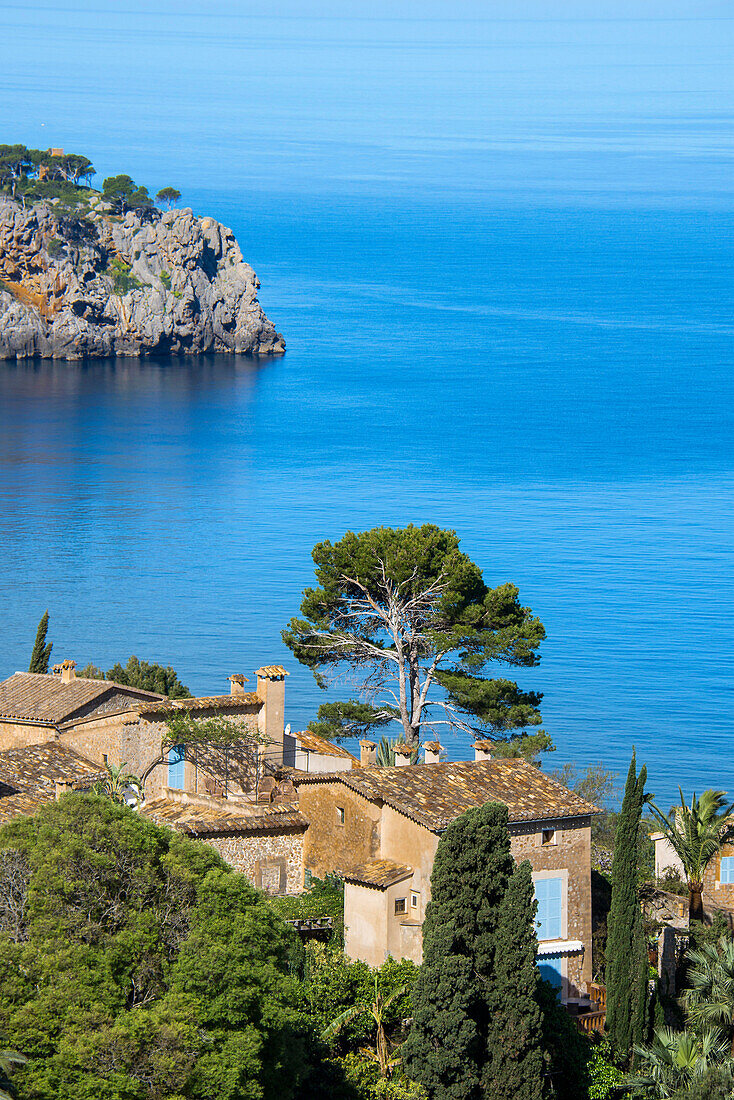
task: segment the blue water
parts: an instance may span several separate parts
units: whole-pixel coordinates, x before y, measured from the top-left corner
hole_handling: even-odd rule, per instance
[[[107,666],[131,653],[172,664],[194,691],[227,690],[226,675],[276,661],[288,664],[287,720],[299,729],[325,698],[280,643],[280,629],[297,610],[315,541],[375,525],[430,521],[455,528],[491,583],[513,580],[549,631],[541,665],[518,679],[545,692],[543,715],[558,748],[547,764],[603,762],[623,773],[634,743],[651,770],[651,787],[665,805],[677,787],[734,786],[732,733],[733,263],[731,193],[734,23],[719,5],[635,6],[632,19],[576,4],[561,21],[537,1],[519,22],[510,6],[427,5],[420,20],[408,2],[305,14],[294,3],[264,17],[246,4],[78,3],[0,2],[0,114],[4,139],[85,151],[103,176],[125,170],[152,188],[177,184],[189,204],[230,224],[262,280],[261,301],[289,344],[285,358],[0,366],[0,674],[26,666],[37,619],[48,605],[56,656]],[[466,739],[441,734],[452,758],[466,755]]]

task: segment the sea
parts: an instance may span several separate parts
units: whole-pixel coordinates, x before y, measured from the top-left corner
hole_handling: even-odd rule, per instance
[[[286,722],[302,730],[323,701],[354,694],[349,681],[323,692],[283,645],[280,635],[313,577],[313,544],[374,526],[432,522],[455,530],[491,585],[512,581],[548,630],[537,669],[495,671],[543,693],[543,723],[557,745],[543,767],[605,765],[623,781],[634,748],[660,805],[711,786],[734,793],[733,710],[734,361],[733,20],[730,6],[713,2],[540,2],[350,2],[326,4],[146,0],[0,0],[0,140],[85,153],[103,177],[126,172],[153,192],[168,184],[183,191],[182,204],[227,223],[262,281],[260,301],[288,344],[285,357],[0,363],[0,676],[27,667],[37,622],[48,607],[54,658],[108,666],[131,655],[171,665],[196,694],[226,693],[228,675],[279,662],[287,666]],[[449,759],[468,758],[469,737],[438,729]]]

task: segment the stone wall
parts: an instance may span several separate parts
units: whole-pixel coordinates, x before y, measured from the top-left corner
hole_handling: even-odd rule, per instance
[[[526,826],[510,825],[512,854],[517,862],[529,860],[534,875],[540,877],[554,871],[567,872],[567,895],[565,915],[565,940],[580,940],[586,946],[582,954],[568,955],[566,959],[566,976],[568,983],[568,995],[572,997],[585,992],[587,983],[592,980],[592,921],[590,859],[591,827],[590,818],[537,821]],[[555,829],[556,844],[543,845],[541,841],[543,830]]]
[[[316,877],[323,878],[326,873],[335,871],[342,873],[358,864],[380,856],[380,808],[340,783],[317,783],[298,783],[299,808],[310,824],[306,837],[304,856],[305,865]],[[342,825],[339,810],[344,810],[344,821]]]
[[[289,833],[271,834],[219,834],[202,837],[203,841],[216,850],[229,865],[244,875],[257,887],[274,894],[293,894],[302,892],[304,879],[303,856],[303,843],[304,835],[301,830]]]

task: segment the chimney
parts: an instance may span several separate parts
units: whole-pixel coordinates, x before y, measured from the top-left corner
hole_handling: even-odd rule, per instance
[[[367,740],[360,740],[359,744],[360,750],[360,762],[363,767],[376,764],[376,753],[377,747],[374,742]]]
[[[400,744],[395,746],[395,765],[398,767],[410,766],[414,750],[413,747],[407,744]]]
[[[247,682],[246,678],[241,674],[233,674],[229,679],[231,686],[231,696],[240,696],[245,694],[244,684]]]
[[[58,800],[67,792],[73,790],[73,785],[71,780],[57,780],[55,783],[55,799]]]
[[[257,683],[256,693],[261,705],[258,717],[258,729],[263,740],[267,745],[270,759],[282,758],[284,734],[284,712],[285,678],[289,673],[281,666],[264,666],[256,671]]]
[[[443,747],[438,741],[433,741],[424,743],[424,760],[426,764],[436,764],[440,762],[440,757]]]
[[[475,762],[480,761],[492,760],[492,742],[488,740],[475,741],[473,745],[475,756]]]
[[[63,683],[71,683],[75,678],[75,674],[76,662],[72,660],[67,659],[59,664],[53,666],[52,670],[53,676],[59,676]]]

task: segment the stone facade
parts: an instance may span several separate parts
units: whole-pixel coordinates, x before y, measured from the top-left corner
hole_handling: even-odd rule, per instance
[[[429,829],[405,813],[377,798],[373,801],[333,777],[333,781],[298,782],[299,808],[310,823],[304,842],[304,867],[320,877],[331,870],[346,874],[345,899],[345,947],[348,954],[378,967],[388,955],[422,961],[422,924],[430,897],[430,878],[441,831]],[[524,822],[510,822],[511,851],[516,861],[530,861],[534,882],[550,878],[563,881],[561,936],[540,943],[539,960],[551,959],[562,980],[562,994],[565,1000],[583,995],[592,977],[591,816],[545,818]],[[383,887],[351,878],[350,870],[374,860],[386,860],[408,867],[410,874]]]
[[[280,834],[232,834],[204,836],[200,838],[216,851],[233,869],[244,874],[253,885],[273,894],[294,894],[302,891],[304,878],[303,855],[303,831]]]

